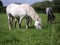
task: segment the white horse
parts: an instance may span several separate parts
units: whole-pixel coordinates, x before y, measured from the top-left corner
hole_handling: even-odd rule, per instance
[[[34,24],[36,28],[41,28],[41,20],[38,15],[35,11],[34,8],[28,4],[21,4],[21,5],[17,5],[17,4],[11,4],[7,6],[6,11],[8,17],[8,23],[9,23],[9,30],[11,30],[11,25],[12,25],[13,18],[17,18],[18,20],[19,25],[21,25],[21,22],[24,16],[26,18],[26,30],[28,28],[28,24],[27,23],[29,20],[28,19],[30,16],[34,20],[35,24]],[[12,18],[12,17],[14,17]]]

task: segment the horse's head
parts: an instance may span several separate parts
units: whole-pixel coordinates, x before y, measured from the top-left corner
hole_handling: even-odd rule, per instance
[[[36,20],[35,23],[36,30],[37,29],[41,29],[41,18],[40,20]]]

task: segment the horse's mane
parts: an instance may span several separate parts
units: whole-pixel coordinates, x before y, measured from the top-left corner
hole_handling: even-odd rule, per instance
[[[28,6],[28,12],[30,15],[30,16],[34,21],[39,20],[40,20],[38,15],[32,6],[27,4]]]

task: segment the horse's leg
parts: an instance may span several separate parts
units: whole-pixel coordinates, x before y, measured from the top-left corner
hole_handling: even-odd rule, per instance
[[[50,15],[48,13],[48,17],[47,22],[51,21],[50,20]]]
[[[19,29],[21,27],[21,23],[24,16],[23,16],[19,18]]]
[[[8,18],[9,30],[11,30],[11,16],[9,14]]]
[[[14,19],[13,24],[14,29],[16,26],[16,22],[17,24],[16,18],[12,18]]]
[[[19,21],[20,17],[17,17],[18,25],[17,30],[19,27]],[[17,23],[17,22],[16,21],[16,23]]]
[[[16,27],[17,21],[15,17],[15,26],[13,27]]]
[[[28,21],[30,27],[32,24],[32,20],[30,16],[29,19],[29,23]]]
[[[30,17],[26,17],[26,29],[28,29],[29,25],[30,18],[29,20]]]
[[[53,14],[53,21],[55,24],[55,16]]]
[[[52,15],[52,23],[56,22],[55,21],[55,17],[56,16]]]
[[[54,22],[53,21],[53,17],[51,13],[49,19],[50,19],[50,23]]]

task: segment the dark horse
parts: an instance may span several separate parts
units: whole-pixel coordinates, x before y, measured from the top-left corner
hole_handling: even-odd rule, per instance
[[[51,23],[53,23],[55,19],[55,17],[53,13],[53,11],[51,7],[47,7],[46,9],[46,13],[48,17],[47,21]]]

